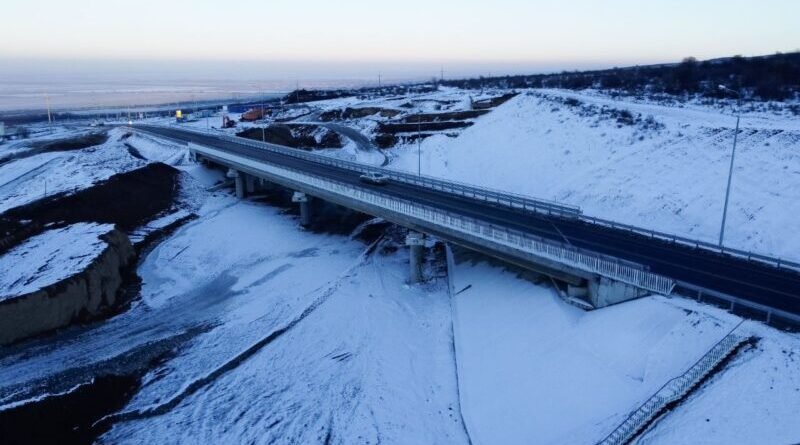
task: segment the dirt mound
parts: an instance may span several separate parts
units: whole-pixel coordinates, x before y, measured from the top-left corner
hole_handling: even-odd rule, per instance
[[[496,97],[482,100],[474,102],[472,107],[476,110],[481,110],[490,109],[501,105],[514,97],[518,95],[518,93],[508,93],[501,96]]]
[[[370,107],[352,108],[348,107],[344,109],[330,110],[325,112],[320,115],[320,121],[326,121],[358,119],[378,114],[382,117],[392,118],[401,114],[401,111],[376,107]]]
[[[123,231],[130,231],[144,224],[171,207],[179,187],[179,170],[161,163],[153,163],[139,169],[116,175],[89,188],[70,194],[55,195],[8,211],[0,215],[0,232],[4,237],[15,241],[3,246],[0,251],[6,251],[23,240],[16,240],[15,234],[25,227],[36,227],[41,228],[47,225],[61,226],[81,222],[94,222],[114,224]],[[32,232],[23,238],[37,234]]]
[[[107,133],[103,132],[98,132],[72,138],[67,138],[50,141],[41,142],[34,145],[34,148],[44,151],[70,151],[77,150],[103,144],[107,141],[109,137]]]
[[[469,110],[465,111],[460,111],[441,113],[419,114],[412,115],[405,118],[400,122],[407,123],[417,123],[421,122],[424,123],[450,121],[459,121],[477,118],[490,112],[490,110]]]
[[[391,134],[404,133],[412,133],[420,131],[439,131],[462,128],[471,126],[473,123],[469,121],[445,121],[443,122],[427,122],[418,124],[416,123],[397,123],[379,124],[378,129],[379,133]]]
[[[237,136],[289,147],[309,150],[314,149],[334,149],[343,147],[343,143],[340,136],[336,133],[326,128],[315,125],[295,124],[297,125],[271,125],[265,128],[251,128],[237,134]]]
[[[109,138],[108,134],[103,131],[98,133],[92,133],[75,137],[59,139],[55,140],[38,142],[31,145],[31,149],[27,150],[8,156],[0,158],[0,165],[13,160],[25,158],[46,152],[73,151],[104,144]]]

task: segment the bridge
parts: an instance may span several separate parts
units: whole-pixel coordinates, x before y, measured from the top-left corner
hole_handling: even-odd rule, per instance
[[[569,294],[599,308],[653,293],[667,295],[675,293],[724,306],[741,314],[778,324],[800,325],[800,264],[627,225],[585,215],[577,207],[425,176],[420,176],[366,165],[243,138],[182,128],[135,124],[134,129],[189,145],[190,151],[198,158],[227,168],[236,179],[237,195],[241,197],[261,184],[277,184],[294,191],[294,201],[300,205],[304,224],[310,219],[309,199],[321,199],[407,227],[411,232],[407,240],[411,250],[411,279],[419,279],[419,261],[424,233],[562,281]],[[378,172],[389,177],[391,182],[382,186],[369,185],[358,179],[364,172]]]

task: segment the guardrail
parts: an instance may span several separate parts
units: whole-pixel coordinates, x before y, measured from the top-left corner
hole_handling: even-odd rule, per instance
[[[674,243],[679,243],[687,246],[705,250],[716,253],[727,254],[751,261],[755,261],[781,269],[790,269],[796,271],[800,271],[800,263],[790,261],[765,255],[754,253],[732,248],[723,247],[707,242],[634,226],[599,218],[581,215],[580,219],[589,223],[600,225],[616,229],[624,230]]]
[[[643,267],[594,252],[588,251],[534,235],[498,226],[482,221],[384,194],[371,188],[363,188],[301,170],[211,148],[197,145],[193,148],[208,156],[240,168],[274,176],[372,205],[452,231],[510,248],[531,257],[553,261],[589,273],[603,276],[652,292],[669,296],[675,285],[674,280],[649,272]]]
[[[185,128],[178,129],[206,137],[212,137],[222,140],[248,146],[318,163],[342,168],[358,173],[376,172],[387,176],[394,180],[427,188],[481,200],[525,211],[529,211],[568,218],[576,218],[582,213],[579,207],[547,200],[534,198],[512,193],[467,184],[455,181],[447,181],[424,175],[420,176],[374,166],[338,159],[331,157],[244,138]],[[152,126],[154,127],[175,130],[175,127],[168,127]]]
[[[579,207],[486,188],[479,187],[454,181],[447,181],[427,176],[418,176],[391,170],[343,160],[244,138],[179,127],[180,130],[224,140],[315,162],[340,167],[359,173],[376,172],[387,175],[394,180],[495,203],[517,209],[572,219],[579,219],[588,223],[627,231],[652,238],[696,248],[715,253],[726,254],[750,261],[757,262],[781,269],[800,271],[800,263],[732,248],[721,247],[710,243],[595,217],[583,215]],[[175,129],[175,127],[153,126],[158,128]]]
[[[598,443],[598,445],[620,445],[627,444],[661,412],[670,404],[683,398],[718,365],[738,348],[747,339],[732,333],[742,324],[740,322],[735,328],[712,348],[682,375],[670,380],[643,404],[629,415],[615,430]]]

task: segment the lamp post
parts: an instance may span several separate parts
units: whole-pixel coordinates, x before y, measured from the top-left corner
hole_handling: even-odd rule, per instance
[[[741,92],[729,88],[724,85],[719,85],[719,90],[727,91],[736,94],[737,98],[736,127],[734,136],[732,152],[730,162],[723,212],[719,238],[719,247],[723,248],[724,235],[730,192],[735,155],[739,129],[741,114]]]
[[[421,115],[422,114],[418,115],[418,133],[417,138],[418,144],[418,177],[421,177]]]

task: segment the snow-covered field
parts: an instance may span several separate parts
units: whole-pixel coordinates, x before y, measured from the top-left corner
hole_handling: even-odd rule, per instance
[[[405,286],[404,257],[365,253],[366,245],[342,237],[310,234],[299,231],[294,220],[264,206],[222,199],[214,199],[206,214],[155,250],[142,266],[144,303],[156,313],[176,304],[214,308],[214,329],[191,342],[178,356],[153,372],[125,411],[138,413],[134,420],[118,423],[101,441],[105,443],[221,443],[322,443],[328,438],[333,443],[449,443],[463,441],[463,427],[458,416],[446,286],[437,282],[424,289]],[[182,394],[189,383],[202,379],[227,363],[237,363],[231,370],[215,377],[195,393]],[[178,396],[182,401],[164,415],[149,417],[146,412]],[[198,281],[198,269],[213,271]],[[240,356],[249,348],[254,348],[254,355]]]
[[[452,274],[454,292],[454,318],[462,409],[474,444],[541,444],[593,444],[602,439],[666,382],[682,374],[702,355],[735,327],[737,334],[762,338],[755,349],[741,353],[726,370],[699,389],[687,402],[665,416],[654,429],[641,437],[639,444],[694,443],[698,444],[749,443],[777,444],[796,443],[800,436],[800,425],[792,420],[800,408],[799,335],[784,334],[754,322],[741,323],[741,318],[692,301],[654,296],[588,313],[562,302],[550,287],[534,284],[502,268],[484,263],[461,262]]]
[[[715,243],[718,237],[736,118],[727,111],[699,105],[669,106],[614,99],[604,95],[553,90],[525,92],[479,120],[455,139],[438,134],[422,142],[422,173],[457,180],[581,206],[586,214]],[[726,246],[800,260],[800,237],[794,236],[795,216],[800,213],[800,118],[762,113],[744,113],[738,144],[726,233]],[[389,167],[411,171],[417,169],[417,148],[414,144],[401,150]],[[642,122],[632,125],[621,124],[607,112],[600,112],[602,108],[629,111],[634,118],[641,114]],[[647,127],[648,115],[655,123]],[[576,100],[567,106],[565,99]]]

